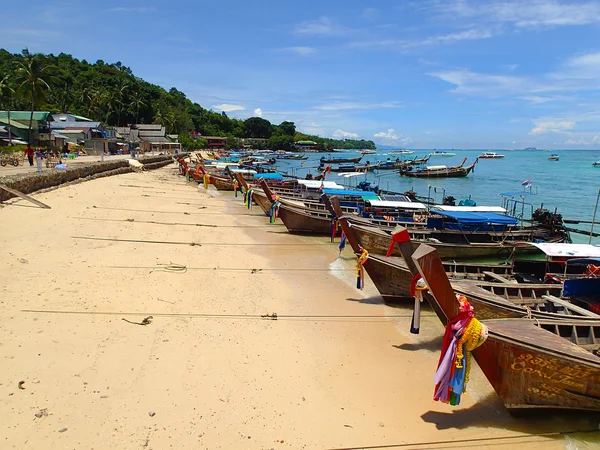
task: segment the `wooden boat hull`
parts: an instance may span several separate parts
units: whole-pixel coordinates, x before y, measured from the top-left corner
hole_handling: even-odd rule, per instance
[[[357,163],[362,159],[363,155],[361,155],[361,156],[349,158],[334,158],[330,159],[322,158],[320,159],[320,163],[325,164],[329,164],[350,163]]]
[[[254,190],[252,193],[252,198],[253,200],[260,208],[264,212],[266,216],[270,216],[271,201],[269,200],[263,192]]]
[[[217,190],[230,191],[234,191],[234,185],[232,180],[219,177],[212,175],[210,175],[210,180],[212,185],[213,184]]]
[[[472,165],[471,167],[452,169],[431,170],[417,171],[401,171],[400,175],[408,177],[423,178],[443,178],[466,177],[473,169]]]
[[[331,235],[331,219],[326,217],[317,216],[309,213],[301,209],[295,208],[281,204],[279,207],[279,216],[290,233],[301,233],[321,235]]]
[[[578,325],[569,320],[555,321],[512,319],[484,320],[489,330],[488,340],[473,352],[478,364],[494,389],[509,410],[555,409],[568,410],[600,411],[600,359],[580,346],[589,344],[600,345],[594,331],[600,331],[600,321],[596,320],[590,324]],[[436,311],[443,323],[458,313],[459,309],[453,288],[443,273],[444,269],[434,249],[423,244],[412,256],[432,295]],[[479,312],[475,308],[475,315],[479,318]]]
[[[514,249],[514,245],[497,243],[485,244],[459,244],[427,243],[437,249],[440,257],[446,260],[451,259],[467,259],[492,257],[497,258],[509,258]],[[352,224],[356,235],[362,246],[372,253],[384,255],[387,253],[391,240],[391,236],[375,227],[368,227]],[[402,256],[398,248],[394,248],[392,256]],[[412,242],[414,251],[421,243],[419,242]]]

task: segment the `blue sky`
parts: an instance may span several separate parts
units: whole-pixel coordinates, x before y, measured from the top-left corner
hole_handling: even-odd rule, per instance
[[[50,3],[33,0],[25,3],[11,2],[3,6],[3,26],[0,30],[0,46],[16,53],[26,46],[33,51],[71,54],[87,61],[123,62],[142,78],[167,88],[174,86],[205,107],[241,118],[259,115],[275,123],[291,119],[300,131],[326,136],[373,139],[377,143],[402,147],[427,148],[600,148],[600,1],[511,0],[335,1],[230,1],[61,2]]]

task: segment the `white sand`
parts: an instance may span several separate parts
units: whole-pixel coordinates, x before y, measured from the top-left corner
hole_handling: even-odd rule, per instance
[[[172,166],[155,171],[100,179],[34,196],[53,208],[45,211],[18,199],[1,209],[0,375],[0,448],[37,449],[66,448],[88,449],[183,448],[312,449],[373,446],[515,436],[519,439],[468,443],[469,448],[497,447],[564,448],[564,439],[533,437],[528,434],[586,427],[585,423],[556,418],[522,421],[511,418],[478,370],[473,374],[469,391],[458,408],[432,401],[433,379],[443,328],[429,310],[424,312],[421,336],[409,335],[410,310],[385,307],[368,280],[364,292],[355,290],[354,265],[349,251],[337,261],[337,248],[326,239],[288,235],[283,225],[271,225],[258,208],[246,211],[240,198],[185,183]],[[85,237],[206,243],[200,246],[75,239]],[[190,267],[186,273],[156,271],[156,264],[174,262]],[[465,448],[468,444],[460,443],[401,448]],[[275,313],[281,317],[276,321],[238,316]],[[122,320],[138,321],[153,314],[152,324],[142,327]],[[284,315],[346,317],[288,318]],[[189,225],[152,224],[141,221],[184,223]],[[235,315],[226,319],[194,315]],[[255,243],[286,244],[261,247]],[[66,313],[26,312],[52,310]],[[266,269],[254,275],[250,269]]]

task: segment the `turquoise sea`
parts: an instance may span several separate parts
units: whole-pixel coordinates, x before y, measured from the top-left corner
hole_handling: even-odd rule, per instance
[[[367,173],[367,180],[387,190],[402,192],[412,189],[420,196],[430,195],[440,202],[444,194],[454,196],[458,200],[470,197],[480,205],[503,205],[501,193],[511,192],[520,193],[524,191],[522,184],[524,180],[532,180],[531,194],[526,196],[524,201],[536,208],[542,204],[546,209],[562,214],[563,218],[591,221],[600,185],[600,167],[593,167],[591,163],[600,160],[600,150],[592,151],[573,150],[551,151],[493,150],[506,156],[502,159],[480,159],[473,172],[467,178],[421,179],[399,177],[395,171],[376,171]],[[354,156],[360,155],[359,151],[338,151],[331,153],[307,153],[309,159],[305,161],[279,160],[277,166],[280,171],[303,176],[309,172],[316,174],[319,158],[331,155],[335,157]],[[488,150],[448,150],[444,151],[456,153],[455,157],[432,157],[427,165],[457,165],[466,157],[468,165],[483,152]],[[390,155],[391,150],[379,149],[376,154],[364,155],[360,163],[371,162],[419,157],[424,157],[433,150],[415,150],[413,155]],[[362,175],[347,179],[332,172],[326,179],[343,184],[355,184],[366,179]],[[589,237],[572,233],[573,242],[587,243]],[[560,154],[560,161],[551,161],[547,158],[553,153]],[[568,225],[584,230],[589,230],[590,224]],[[526,206],[525,217],[531,212],[531,206]],[[600,238],[594,238],[591,243],[600,244]],[[595,225],[595,231],[600,233],[600,225]],[[600,220],[600,210],[596,220]]]

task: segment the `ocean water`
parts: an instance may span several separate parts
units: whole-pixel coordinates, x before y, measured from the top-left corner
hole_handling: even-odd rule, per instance
[[[473,172],[464,178],[418,179],[398,176],[396,171],[374,171],[367,174],[366,179],[386,190],[404,192],[411,189],[421,196],[432,196],[440,203],[443,195],[453,195],[458,201],[470,197],[479,205],[503,206],[501,193],[512,192],[520,193],[524,191],[522,184],[524,180],[532,180],[531,194],[525,196],[525,217],[529,215],[532,210],[542,205],[550,211],[556,210],[564,218],[591,221],[600,185],[600,167],[593,167],[591,163],[600,160],[600,151],[583,151],[579,150],[545,151],[503,150],[495,152],[506,156],[502,159],[480,159]],[[308,154],[310,159],[303,161],[279,160],[277,166],[280,171],[303,176],[310,172],[316,175],[319,158],[330,155],[322,153]],[[466,157],[468,166],[485,150],[446,150],[457,154],[453,157],[432,157],[427,165],[457,165]],[[426,156],[432,150],[417,150],[411,155],[389,155],[390,150],[379,149],[376,154],[364,155],[360,163],[399,159],[409,159]],[[365,179],[364,175],[346,179],[332,172],[326,179],[343,184],[355,185]],[[334,157],[357,156],[359,151],[343,151],[331,153]],[[572,233],[573,242],[587,243],[589,237]],[[568,226],[589,231],[590,225],[581,224]],[[560,154],[560,161],[547,160],[552,153]],[[591,243],[600,244],[600,238],[593,238]],[[600,223],[593,228],[600,234]],[[600,221],[600,209],[595,220]]]

